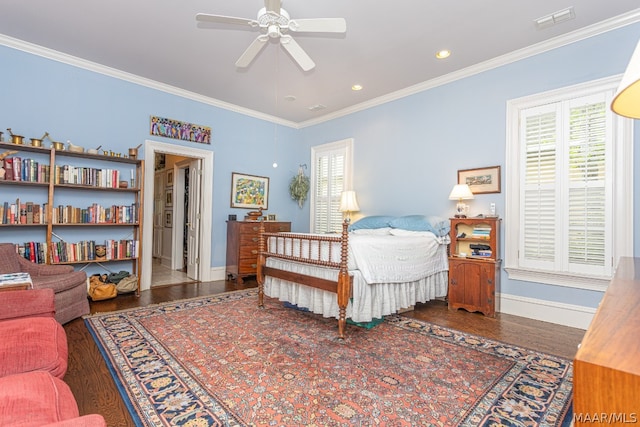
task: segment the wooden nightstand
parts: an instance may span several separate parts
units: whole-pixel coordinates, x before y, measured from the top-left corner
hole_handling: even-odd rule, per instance
[[[450,235],[451,239],[451,245],[449,261],[449,282],[448,299],[449,309],[454,310],[460,308],[473,312],[481,312],[487,316],[494,317],[496,310],[495,294],[499,289],[501,259],[499,249],[499,242],[500,218],[452,218]]]

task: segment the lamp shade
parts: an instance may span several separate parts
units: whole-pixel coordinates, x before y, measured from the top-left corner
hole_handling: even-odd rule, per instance
[[[470,187],[466,184],[456,184],[453,188],[449,196],[449,200],[454,200],[473,199],[474,197],[473,193],[471,192]]]
[[[640,41],[639,41],[628,65],[611,105],[611,109],[619,115],[631,118],[640,118]]]
[[[356,196],[356,192],[352,190],[343,191],[341,195],[341,200],[339,210],[342,212],[356,212],[360,210],[357,201]]]

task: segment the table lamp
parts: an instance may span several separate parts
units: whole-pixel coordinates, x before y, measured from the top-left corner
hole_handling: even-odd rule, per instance
[[[351,212],[358,212],[360,209],[356,197],[356,192],[352,190],[342,191],[341,200],[339,210],[342,212],[346,212],[347,221],[350,222],[351,218],[350,217]]]
[[[449,196],[449,200],[458,200],[456,208],[457,213],[455,215],[456,218],[466,218],[465,210],[467,206],[461,201],[464,200],[473,199],[474,197],[473,193],[471,192],[470,187],[466,184],[456,184],[453,188]]]

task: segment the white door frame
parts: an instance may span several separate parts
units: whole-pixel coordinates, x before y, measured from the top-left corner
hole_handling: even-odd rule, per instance
[[[212,151],[149,140],[145,140],[144,149],[145,166],[144,171],[144,183],[150,183],[153,187],[155,170],[155,154],[162,153],[179,156],[197,158],[202,160],[201,215],[200,257],[199,276],[201,281],[211,281],[211,246],[204,243],[213,241],[211,234],[212,230],[212,201],[213,179],[213,165],[214,155]],[[147,248],[143,253],[141,260],[141,290],[147,290],[151,288],[152,263],[152,233],[142,231],[142,248]],[[154,189],[145,186],[143,202],[143,224],[153,225]]]

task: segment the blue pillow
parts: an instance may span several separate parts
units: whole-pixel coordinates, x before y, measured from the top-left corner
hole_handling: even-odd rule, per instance
[[[360,219],[348,227],[348,231],[351,231],[361,229],[373,229],[390,227],[390,222],[396,218],[392,216],[368,216]]]
[[[438,236],[443,236],[449,233],[450,226],[449,222],[437,216],[415,215],[409,215],[405,216],[399,217],[390,222],[390,227],[412,231],[429,231]]]

